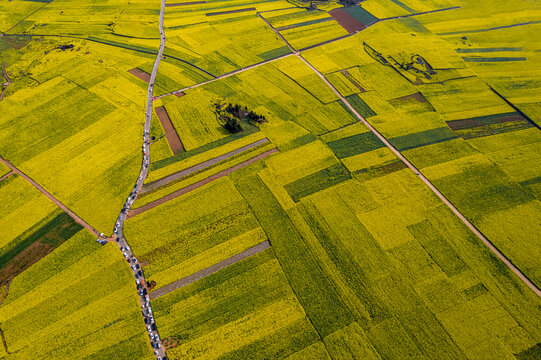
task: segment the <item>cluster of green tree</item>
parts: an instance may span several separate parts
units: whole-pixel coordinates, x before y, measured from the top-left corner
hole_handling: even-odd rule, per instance
[[[230,103],[226,106],[220,102],[213,103],[214,104],[219,123],[227,130],[233,133],[237,133],[243,131],[241,120],[245,120],[254,125],[257,125],[267,121],[265,116],[256,114],[255,112],[248,110],[247,106],[243,107],[238,104],[232,104]]]

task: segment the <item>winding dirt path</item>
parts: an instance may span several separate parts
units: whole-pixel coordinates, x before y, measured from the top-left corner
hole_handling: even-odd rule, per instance
[[[9,167],[12,171],[14,173],[22,177],[33,186],[71,217],[79,224],[88,230],[95,235],[98,236],[101,234],[99,232],[71,210],[56,198],[43,187],[31,178],[2,157],[0,157],[0,161]]]

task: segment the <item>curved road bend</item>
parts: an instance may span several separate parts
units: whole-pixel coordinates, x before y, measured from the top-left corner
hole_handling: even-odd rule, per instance
[[[148,174],[148,167],[150,163],[149,154],[149,136],[152,113],[153,97],[153,86],[155,82],[159,64],[163,54],[165,42],[165,37],[163,27],[163,23],[165,4],[165,0],[161,0],[161,7],[159,23],[160,39],[160,48],[154,63],[148,87],[142,150],[143,148],[143,160],[140,173],[135,185],[126,202],[117,220],[114,230],[116,237],[117,244],[130,266],[133,275],[137,285],[137,289],[144,319],[145,319],[145,327],[149,337],[156,359],[167,359],[165,350],[161,344],[161,340],[156,327],[146,288],[146,281],[140,265],[131,250],[123,234],[123,226],[129,211]]]
[[[459,211],[420,171],[408,160],[382,135],[363,117],[362,117],[322,74],[297,52],[296,55],[322,79],[326,84],[340,99],[357,118],[372,132],[409,168],[430,188],[435,195],[439,197],[464,224],[491,250],[502,262],[526,284],[537,296],[541,297],[541,290],[534,284],[491,242],[463,215]]]

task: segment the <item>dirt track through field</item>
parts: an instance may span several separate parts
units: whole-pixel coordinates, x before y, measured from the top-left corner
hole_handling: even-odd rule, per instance
[[[178,134],[164,106],[154,108],[157,115],[164,130],[167,141],[174,155],[177,155],[185,151],[184,147]]]
[[[14,174],[13,171],[10,171],[10,172],[6,174],[1,177],[0,178],[0,182],[4,180],[8,177]]]
[[[271,243],[267,240],[242,252],[224,260],[216,264],[185,277],[151,292],[150,292],[149,296],[151,300],[158,298],[168,293],[201,279],[222,269],[260,252],[270,247]]]
[[[325,83],[340,99],[358,119],[371,131],[409,168],[421,179],[444,204],[448,206],[451,211],[481,240],[502,262],[526,284],[537,296],[541,297],[541,290],[534,284],[491,242],[442,194],[412,163],[408,160],[382,135],[363,117],[351,105],[321,73],[299,54],[296,55],[321,78]]]
[[[53,203],[59,207],[71,217],[79,224],[94,234],[94,235],[99,236],[100,233],[94,228],[81,218],[68,208],[40,185],[24,173],[9,162],[1,157],[0,156],[0,161],[9,167],[12,171],[14,173],[22,177],[38,190],[44,195],[50,199]]]
[[[269,22],[258,12],[258,16],[285,42],[293,53],[287,54],[271,59],[267,60],[236,70],[217,76],[210,80],[167,93],[157,96],[156,99],[172,95],[205,85],[255,68],[293,55],[297,52]],[[331,43],[347,38],[356,34],[357,32],[348,34],[316,44],[298,50],[299,53]],[[416,16],[436,12],[458,9],[461,7],[457,7],[453,7],[441,9],[395,17],[382,19],[378,21],[390,20],[405,17]],[[273,9],[266,12],[274,11]]]
[[[177,172],[152,182],[144,185],[140,193],[143,194],[151,191],[167,184],[170,182],[183,178],[210,167],[241,153],[258,146],[269,142],[268,138],[265,138],[252,143],[232,151],[190,167]]]
[[[235,171],[251,164],[278,151],[276,148],[273,148],[232,167],[222,171],[207,178],[185,187],[174,192],[159,199],[142,206],[136,209],[131,210],[128,214],[128,218],[138,215],[144,212],[162,204],[177,197],[185,194],[220,178],[228,175]]]

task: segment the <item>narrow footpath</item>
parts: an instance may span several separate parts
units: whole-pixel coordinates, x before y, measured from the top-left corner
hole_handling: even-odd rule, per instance
[[[289,48],[293,50],[296,56],[302,61],[323,80],[323,81],[361,122],[373,133],[410,169],[431,189],[434,194],[439,197],[463,223],[491,250],[502,262],[526,284],[537,296],[541,297],[541,290],[526,276],[491,242],[438,190],[431,182],[382,135],[363,117],[351,105],[324,76],[301,55],[301,51],[294,51],[291,45],[282,37],[277,30],[273,27],[260,14],[260,16],[285,43]],[[426,13],[453,10],[461,7],[452,7],[443,9],[435,10]],[[424,13],[407,15],[410,16],[419,15]],[[355,32],[344,37],[355,35]],[[330,41],[335,41],[339,39],[333,39]],[[393,18],[379,20],[389,20]],[[326,43],[316,45],[319,46]]]
[[[143,157],[140,174],[118,218],[114,228],[115,239],[118,246],[129,265],[135,280],[144,320],[144,325],[148,334],[156,359],[167,360],[165,348],[162,345],[151,307],[147,284],[140,265],[128,244],[126,239],[123,234],[123,226],[129,211],[142,186],[148,174],[148,168],[150,163],[149,146],[150,139],[149,135],[152,115],[153,103],[153,88],[157,74],[159,64],[163,54],[165,42],[165,37],[163,27],[163,23],[165,7],[165,0],[161,0],[161,6],[159,22],[160,40],[160,47],[154,63],[148,87],[142,149]]]
[[[412,163],[408,160],[382,135],[363,117],[351,105],[322,74],[305,59],[299,53],[295,54],[322,79],[325,83],[340,99],[357,118],[360,121],[373,133],[410,169],[430,188],[435,195],[439,197],[464,224],[491,250],[502,262],[526,284],[537,296],[541,297],[541,290],[534,284],[491,242],[441,193]]]
[[[6,174],[6,177],[14,173],[20,176],[27,181],[44,195],[50,199],[51,201],[65,212],[79,224],[90,231],[92,233],[97,236],[101,235],[98,231],[85,221],[57,199],[43,187],[12,164],[8,161],[1,157],[0,156],[0,161],[9,167],[12,171],[12,173]]]

